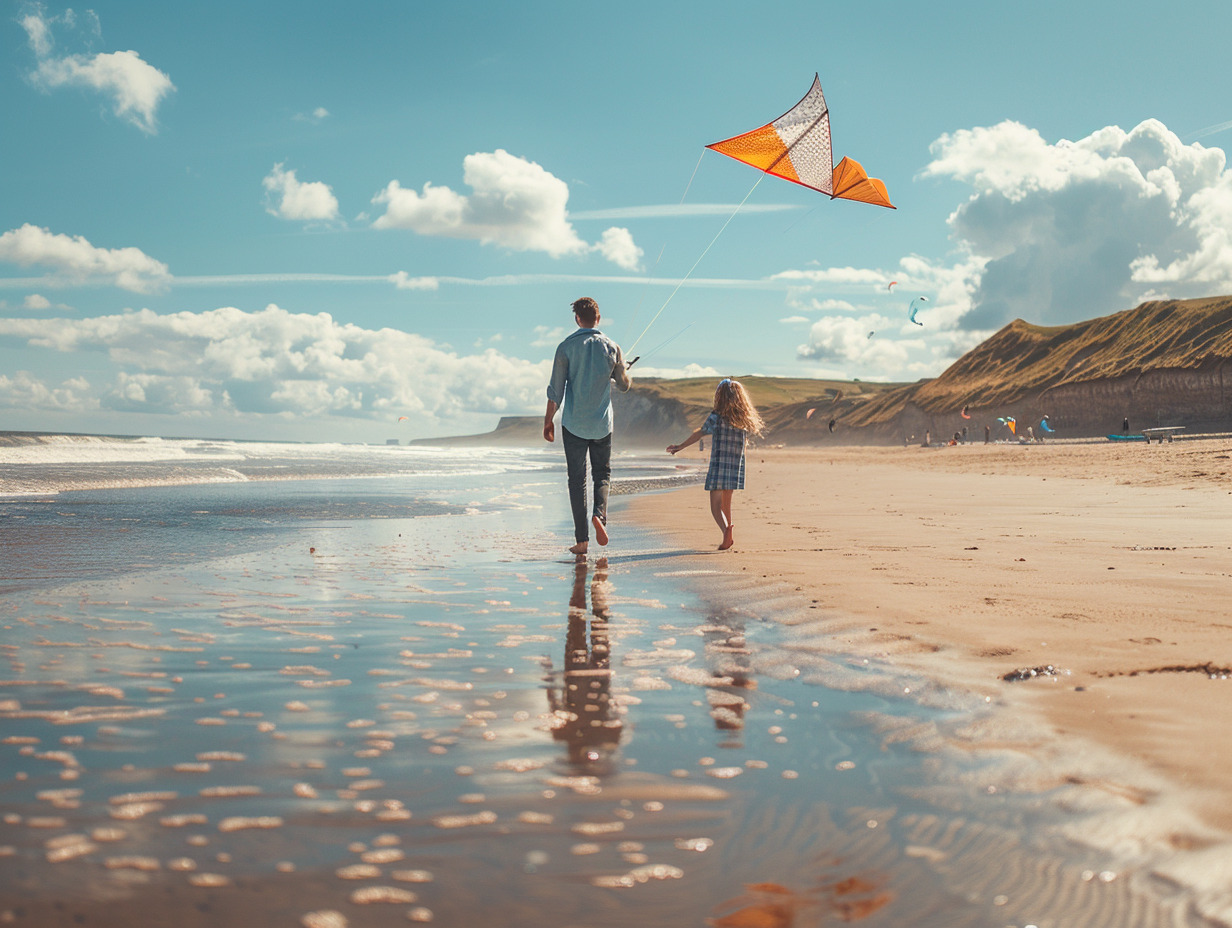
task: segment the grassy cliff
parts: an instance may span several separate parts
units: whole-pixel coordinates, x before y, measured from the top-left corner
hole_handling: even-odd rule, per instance
[[[1190,393],[1188,400],[1165,414],[1184,417],[1188,408],[1202,409],[1202,419],[1217,418],[1226,401],[1221,388],[1223,364],[1232,356],[1232,296],[1148,302],[1137,308],[1067,326],[1042,327],[1016,319],[956,362],[937,378],[890,391],[855,409],[843,422],[849,428],[893,427],[896,422],[915,426],[934,418],[953,425],[964,406],[972,414],[1009,415],[1021,410],[1053,416],[1050,406],[1076,407],[1066,415],[1087,429],[1128,416],[1139,422],[1156,418],[1170,405],[1169,394]]]

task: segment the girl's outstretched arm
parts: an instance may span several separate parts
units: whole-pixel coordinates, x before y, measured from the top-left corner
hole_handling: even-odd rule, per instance
[[[681,450],[697,442],[702,437],[703,433],[702,428],[700,427],[691,433],[689,437],[683,442],[679,444],[667,446],[666,451],[671,454],[675,454]]]

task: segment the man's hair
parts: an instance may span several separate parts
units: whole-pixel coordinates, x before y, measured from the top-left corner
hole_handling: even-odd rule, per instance
[[[577,300],[572,303],[572,309],[582,322],[591,327],[596,323],[599,315],[599,308],[597,302],[592,298],[588,297],[584,297]]]

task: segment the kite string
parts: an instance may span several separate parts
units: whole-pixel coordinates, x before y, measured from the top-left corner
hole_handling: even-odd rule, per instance
[[[703,149],[696,164],[693,172],[679,201],[679,206],[684,203],[693,181],[700,167],[701,162],[707,149]],[[642,295],[639,299],[630,322],[630,329],[635,325],[643,304],[647,290],[643,289]],[[653,279],[664,253],[666,245],[664,244],[661,248],[658,256],[646,279],[647,284]]]
[[[680,289],[690,276],[746,202],[766,175],[762,173],[749,191],[725,222],[708,245],[689,270],[681,279],[668,297],[629,349],[627,349],[627,354],[632,352]]]
[[[703,157],[704,157],[706,149],[703,149],[696,165],[684,192],[680,200],[680,204],[683,204],[686,198],[692,183],[700,166]]]

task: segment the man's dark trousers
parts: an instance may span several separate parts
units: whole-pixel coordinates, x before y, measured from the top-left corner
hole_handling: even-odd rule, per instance
[[[589,456],[594,498],[593,512],[605,526],[611,474],[611,433],[600,439],[586,439],[574,435],[562,426],[562,433],[567,469],[567,477],[570,500],[575,529],[575,542],[589,541],[590,517],[586,503],[586,461]]]

